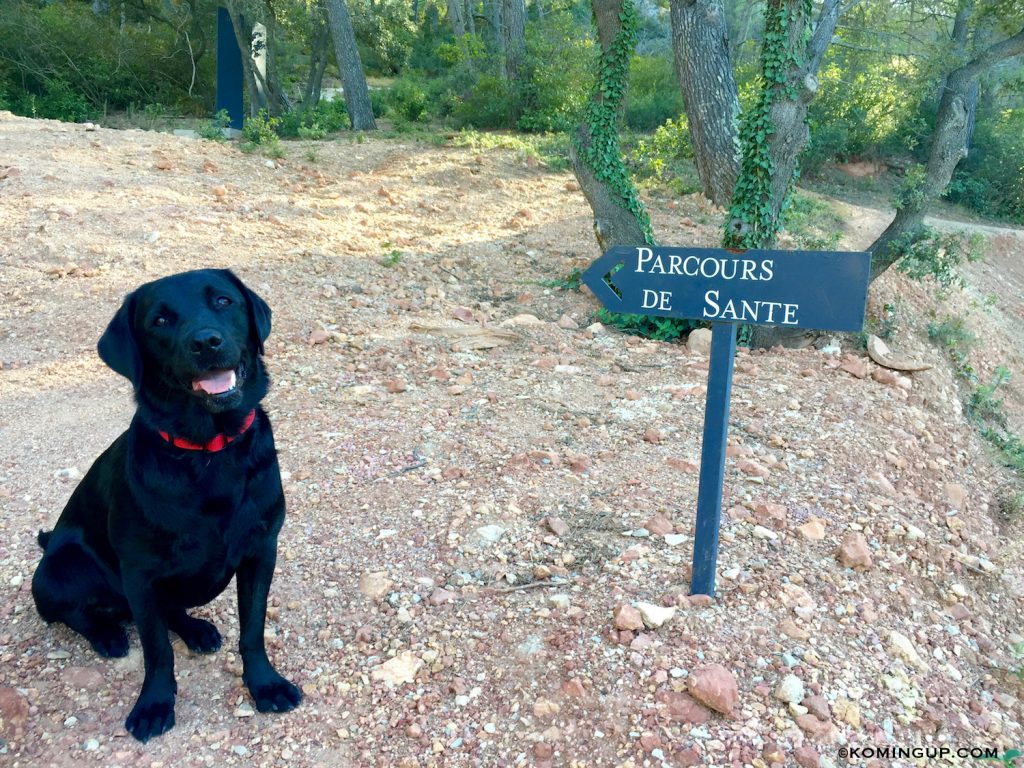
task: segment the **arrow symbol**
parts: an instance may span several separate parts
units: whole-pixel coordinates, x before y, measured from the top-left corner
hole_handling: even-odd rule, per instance
[[[623,302],[623,293],[613,280],[613,276],[623,268],[630,253],[633,249],[626,246],[615,246],[593,262],[581,276],[582,281],[591,290],[604,306],[614,311]]]

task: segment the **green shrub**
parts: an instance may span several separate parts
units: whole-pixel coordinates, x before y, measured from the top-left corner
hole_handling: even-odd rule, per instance
[[[452,118],[458,127],[471,127],[482,129],[507,128],[511,126],[513,113],[509,85],[505,79],[494,75],[483,74],[478,79],[467,96],[456,104],[452,112]]]
[[[963,286],[965,282],[958,269],[964,260],[977,262],[982,256],[983,236],[977,233],[966,235],[962,233],[940,233],[925,227],[915,233],[910,233],[892,246],[902,256],[896,265],[898,269],[914,279],[920,280],[930,276],[940,287]]]
[[[1004,217],[1015,222],[1024,222],[1024,108],[1006,109],[987,119],[979,119],[972,143],[970,154],[957,170],[946,194],[948,198],[983,214]]]
[[[670,54],[660,56],[634,56],[631,63],[625,114],[625,121],[627,126],[636,130],[647,131],[653,130],[667,121],[682,113],[683,107],[681,92],[676,79]]]
[[[283,152],[280,146],[280,141],[276,130],[280,122],[280,118],[271,117],[265,109],[261,109],[256,116],[247,118],[244,123],[242,131],[242,143],[240,148],[244,151],[254,151],[259,148],[263,153],[276,157],[282,156]]]
[[[578,124],[594,83],[593,69],[596,51],[589,24],[581,24],[568,10],[547,14],[543,19],[528,24],[526,33],[528,81],[522,94],[522,112],[516,126],[519,130],[539,133],[572,131]]]
[[[685,336],[694,329],[703,325],[699,321],[687,319],[616,313],[603,308],[598,310],[596,316],[601,323],[615,327],[626,333],[645,337],[660,341],[672,341]]]
[[[651,136],[638,139],[632,147],[626,149],[627,164],[639,180],[648,179],[665,186],[675,194],[686,194],[701,189],[695,178],[695,171],[692,165],[693,153],[686,116],[681,114],[677,119],[667,119]]]
[[[422,82],[415,78],[407,77],[395,81],[391,88],[386,94],[384,101],[387,107],[387,113],[394,119],[401,122],[413,123],[425,120],[429,118],[428,108],[430,100],[426,90]]]
[[[291,111],[275,119],[274,129],[277,135],[284,138],[320,139],[329,134],[348,129],[350,123],[344,101],[340,99],[320,101],[313,109]]]
[[[18,101],[15,111],[30,117],[61,120],[68,122],[82,122],[94,117],[98,112],[82,94],[75,91],[66,83],[60,80],[49,80],[44,84],[42,94],[27,93]]]
[[[230,126],[231,119],[227,109],[222,109],[210,120],[200,126],[197,130],[198,135],[202,138],[215,141],[222,142],[226,140],[225,132]]]

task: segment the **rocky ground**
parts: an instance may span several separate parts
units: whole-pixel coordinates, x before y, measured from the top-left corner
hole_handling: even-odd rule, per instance
[[[288,144],[280,162],[209,142],[16,118],[0,112],[0,732],[0,763],[12,766],[686,766],[943,765],[930,757],[871,757],[870,749],[949,749],[947,764],[978,765],[957,751],[1024,748],[1017,642],[1022,643],[1021,523],[999,505],[1013,478],[961,413],[962,392],[944,353],[923,332],[930,317],[958,312],[980,336],[973,359],[981,377],[1003,364],[1021,376],[1024,240],[1017,230],[990,232],[988,261],[971,267],[969,286],[936,301],[932,288],[893,274],[872,289],[871,312],[898,301],[903,308],[893,348],[933,368],[903,375],[875,365],[858,348],[740,353],[736,364],[717,600],[687,597],[707,361],[701,351],[628,337],[593,325],[591,295],[544,286],[596,257],[587,205],[571,177],[516,154],[372,138],[316,145]],[[231,266],[275,309],[266,361],[276,383],[266,403],[275,427],[289,505],[267,631],[271,657],[307,694],[301,709],[286,715],[255,714],[241,682],[233,589],[197,613],[222,627],[225,650],[195,657],[177,642],[177,727],[145,746],[131,740],[122,724],[142,681],[138,642],[125,660],[100,660],[77,635],[38,619],[29,592],[38,528],[51,525],[82,474],[131,417],[130,388],[98,360],[93,345],[126,291],[161,274],[203,266]],[[714,246],[721,215],[693,198],[648,200],[661,242]],[[844,247],[864,246],[885,226],[885,213],[845,206]],[[1020,422],[1020,388],[1005,395],[1011,417]]]

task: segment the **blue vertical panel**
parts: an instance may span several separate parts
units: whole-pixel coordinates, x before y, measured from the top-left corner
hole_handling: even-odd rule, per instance
[[[691,594],[714,596],[720,521],[731,388],[738,327],[736,323],[713,323],[712,335],[697,507],[691,586]]]
[[[239,130],[243,127],[244,114],[243,91],[244,86],[241,55],[228,11],[221,6],[218,10],[217,33],[217,54],[216,97],[215,113],[226,109],[230,117],[230,127]]]

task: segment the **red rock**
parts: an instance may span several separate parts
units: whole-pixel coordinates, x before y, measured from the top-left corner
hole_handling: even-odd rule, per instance
[[[534,745],[533,752],[534,756],[539,759],[544,760],[550,759],[553,755],[553,746],[545,742],[539,742]]]
[[[672,522],[662,515],[658,514],[649,519],[643,526],[652,536],[659,536],[672,533],[674,529]]]
[[[662,742],[660,738],[657,734],[650,732],[644,732],[639,739],[640,746],[643,751],[649,754],[654,750],[662,746]]]
[[[693,697],[710,708],[726,715],[731,715],[739,700],[738,686],[732,673],[721,664],[711,664],[692,671],[688,679],[688,690]]]
[[[431,594],[429,600],[431,605],[437,606],[456,600],[456,594],[448,590],[441,588],[435,588]]]
[[[571,531],[569,526],[562,518],[555,516],[548,516],[546,519],[546,523],[551,532],[560,537],[566,536]]]
[[[755,461],[750,459],[742,459],[736,462],[736,468],[743,473],[752,476],[765,478],[770,475],[770,471],[762,465]]]
[[[952,606],[947,611],[952,618],[957,621],[964,621],[970,619],[972,616],[971,611],[962,603],[957,603]]]
[[[329,338],[328,332],[322,329],[314,329],[309,335],[307,342],[310,346],[325,343]]]
[[[814,715],[823,721],[829,721],[831,718],[831,713],[828,702],[823,696],[817,695],[807,697],[801,702],[802,706],[806,707],[810,713]]]
[[[13,687],[0,687],[0,733],[7,739],[21,738],[29,715],[29,702]]]
[[[833,736],[833,727],[831,721],[823,721],[811,714],[800,715],[795,718],[796,723],[807,736],[813,740],[826,742],[831,740]]]
[[[661,431],[655,428],[650,428],[645,431],[643,438],[646,442],[656,445],[660,444],[662,440],[662,435]]]
[[[866,570],[872,568],[872,556],[865,537],[860,532],[849,532],[844,537],[837,552],[838,561],[842,566],[853,568],[857,570]]]
[[[670,720],[681,723],[701,724],[707,721],[709,717],[708,710],[702,706],[688,694],[671,691],[660,691],[655,698],[666,706],[664,713]]]
[[[639,630],[644,627],[641,613],[635,608],[626,604],[621,604],[613,610],[614,625],[617,629],[630,631]]]
[[[102,687],[105,678],[101,671],[93,667],[75,667],[71,666],[64,669],[61,673],[61,677],[66,684],[75,689],[85,689],[90,691],[94,691]]]
[[[795,749],[793,755],[795,761],[802,768],[818,768],[820,761],[820,757],[815,749],[808,745],[804,745]]]
[[[573,454],[567,457],[567,458],[570,469],[574,472],[581,473],[587,471],[590,465],[590,458],[582,454]]]
[[[690,460],[671,457],[666,460],[667,465],[678,470],[689,473],[698,473],[700,468],[699,463]]]
[[[580,698],[584,697],[586,691],[582,681],[576,677],[564,682],[561,688],[562,693],[568,698]]]
[[[713,598],[709,595],[691,595],[687,597],[687,602],[694,607],[709,607],[714,603]]]
[[[693,745],[682,750],[678,754],[678,765],[684,768],[689,768],[692,766],[704,765],[704,761],[701,753],[698,748]]]
[[[407,389],[407,384],[400,379],[393,379],[385,382],[384,385],[385,389],[390,393],[395,394],[405,392]]]
[[[788,513],[788,509],[785,505],[773,503],[759,503],[754,505],[753,510],[760,520],[785,521]]]
[[[844,356],[843,361],[838,368],[844,371],[859,379],[864,379],[868,374],[868,368],[865,360],[854,356],[850,354]]]

